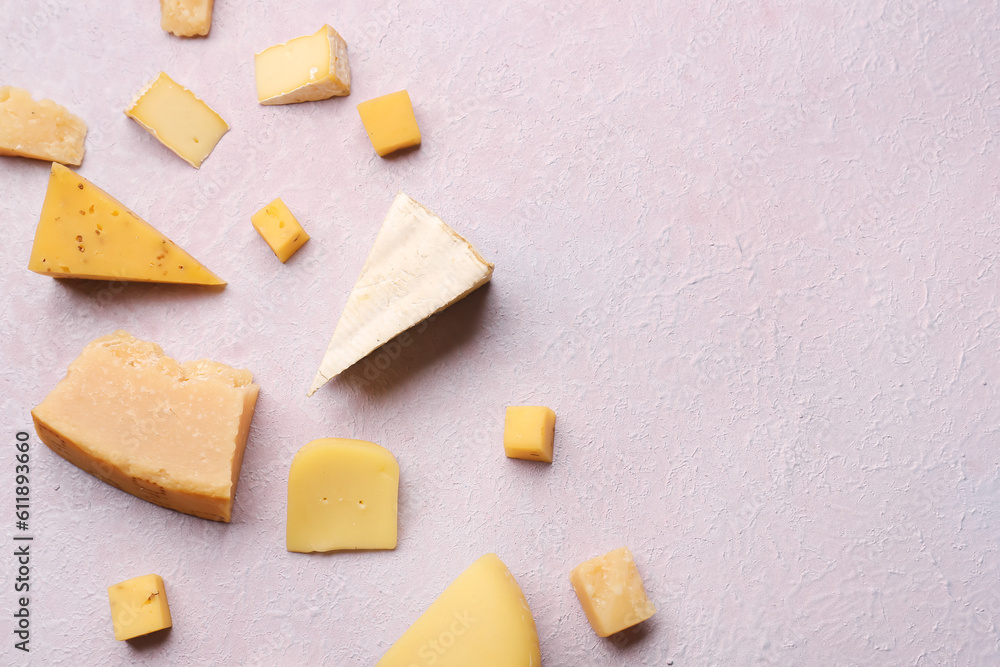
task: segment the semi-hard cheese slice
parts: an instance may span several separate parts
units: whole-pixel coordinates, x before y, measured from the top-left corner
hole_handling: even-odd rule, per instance
[[[490,280],[494,268],[465,240],[433,213],[400,191],[393,202],[355,286],[351,293],[308,394],[312,394],[329,380],[391,339],[433,314],[458,301]]]
[[[228,124],[213,110],[191,91],[175,82],[162,71],[156,79],[141,91],[126,110],[125,114],[136,121],[168,148],[194,167],[198,169],[229,128]]]
[[[239,370],[207,359],[180,363],[164,355],[159,345],[134,338],[126,332],[119,331],[92,341],[69,367],[67,375],[31,413],[40,440],[65,459],[106,482],[149,502],[207,519],[229,522],[247,437],[259,389],[248,370]]]
[[[166,31],[178,36],[187,37],[208,35],[211,27],[214,0],[160,0],[161,8],[161,28]]]
[[[185,251],[105,192],[71,170],[53,162],[47,190],[29,261],[29,270],[52,277],[216,285],[225,285],[223,281]]]
[[[346,41],[329,25],[325,25],[314,34],[296,38],[284,43],[273,46],[255,55],[255,75],[258,99],[261,105],[277,105],[321,100],[336,96],[350,95],[351,77]]]
[[[507,568],[496,554],[487,554],[476,561],[457,578],[385,654],[375,667],[410,667],[414,665],[434,665],[442,667],[541,667],[538,637],[534,619],[521,589]]]
[[[84,143],[87,127],[83,120],[51,100],[45,99],[35,102],[27,90],[3,85],[0,89],[0,155],[19,156],[76,165],[80,165],[84,155]]]
[[[317,552],[364,549],[395,549],[397,542],[397,508],[399,468],[394,456],[382,446],[366,441],[349,439],[325,438],[313,441],[302,447],[294,458],[289,472],[286,535],[286,549],[295,552]]]

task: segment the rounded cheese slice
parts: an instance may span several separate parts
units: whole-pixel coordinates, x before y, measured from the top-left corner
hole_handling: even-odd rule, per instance
[[[538,638],[533,616],[521,589],[512,575],[497,555],[491,553],[480,558],[459,576],[385,654],[375,667],[410,667],[414,665],[432,665],[444,667],[539,667],[541,662]]]

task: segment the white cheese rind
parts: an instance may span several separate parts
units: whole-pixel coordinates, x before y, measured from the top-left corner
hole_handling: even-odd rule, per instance
[[[428,317],[458,301],[491,279],[493,268],[470,244],[433,213],[401,191],[395,198],[354,288],[351,293],[309,392],[310,396],[328,381],[385,343]]]

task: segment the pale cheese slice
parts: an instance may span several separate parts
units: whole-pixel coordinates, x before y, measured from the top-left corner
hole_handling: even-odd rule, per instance
[[[159,345],[135,338],[123,330],[91,341],[69,368],[67,374],[31,413],[40,439],[60,456],[111,485],[157,505],[207,519],[229,522],[249,428],[259,390],[250,373],[208,359],[181,363],[164,355]]]
[[[487,554],[476,561],[454,580],[424,613],[381,658],[375,667],[410,667],[414,665],[434,665],[441,667],[541,667],[541,660],[536,625],[524,594],[513,576],[496,554]]]
[[[85,150],[84,143],[87,127],[83,120],[52,100],[44,99],[35,102],[27,90],[9,86],[0,86],[0,155],[18,156],[75,165],[81,165]]]
[[[358,280],[350,295],[308,394],[312,394],[329,380],[396,336],[461,299],[490,280],[495,267],[481,256],[471,244],[453,230],[440,218],[401,191],[396,196],[379,232]]]

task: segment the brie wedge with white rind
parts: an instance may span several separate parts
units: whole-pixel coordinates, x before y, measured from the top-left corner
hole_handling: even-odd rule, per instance
[[[433,213],[401,191],[395,198],[354,288],[351,293],[308,394],[310,396],[329,380],[396,336],[461,299],[490,280],[494,266],[488,262],[464,239]]]

